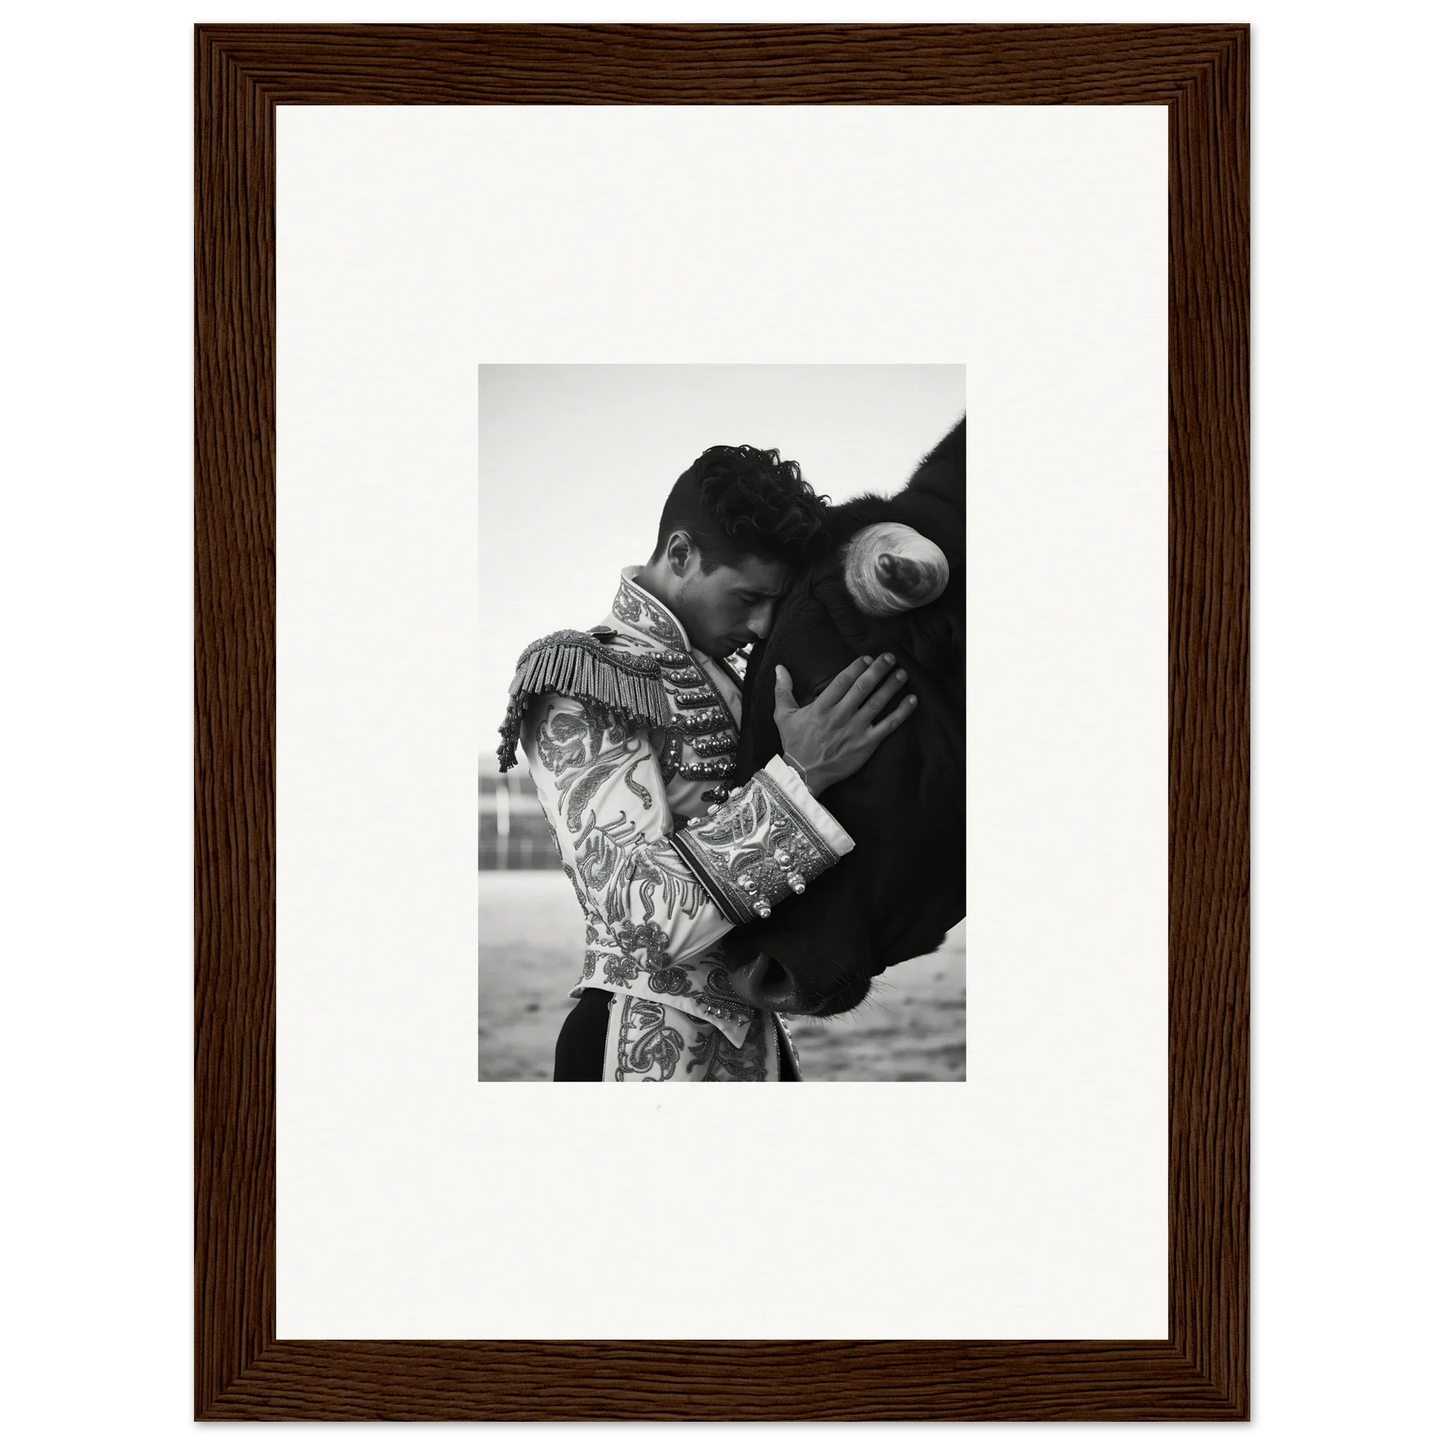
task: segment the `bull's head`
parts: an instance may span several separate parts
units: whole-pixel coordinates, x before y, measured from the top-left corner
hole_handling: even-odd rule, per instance
[[[751,655],[744,687],[740,766],[746,778],[781,749],[773,714],[775,666],[788,668],[799,703],[807,703],[856,656],[894,652],[920,702],[912,718],[884,741],[860,772],[829,789],[822,802],[855,840],[854,851],[769,918],[730,932],[723,947],[735,989],[750,1002],[783,1012],[829,1015],[859,1004],[882,969],[935,949],[964,914],[964,536],[965,425],[962,421],[922,462],[905,490],[892,497],[864,496],[828,511],[832,554],[797,578],[780,604],[771,634]]]

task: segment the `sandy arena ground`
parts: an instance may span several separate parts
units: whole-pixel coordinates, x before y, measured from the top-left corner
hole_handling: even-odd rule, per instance
[[[582,927],[576,901],[566,877],[558,871],[516,872],[480,871],[479,876],[479,1078],[490,1081],[550,1080],[556,1034],[573,1001],[566,996],[581,970]],[[938,953],[893,967],[875,982],[869,999],[855,1014],[831,1020],[790,1019],[790,1029],[799,1052],[805,1081],[962,1081],[965,1076],[965,928],[960,923]]]

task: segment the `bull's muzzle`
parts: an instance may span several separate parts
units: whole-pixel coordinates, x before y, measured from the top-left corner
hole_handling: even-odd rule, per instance
[[[765,953],[757,953],[747,964],[728,967],[730,984],[738,997],[753,1007],[786,1014],[826,1017],[856,1008],[870,992],[871,977],[839,974],[824,991],[805,991],[778,960]]]
[[[783,966],[767,954],[759,953],[748,963],[729,970],[729,980],[735,993],[745,1002],[754,1007],[785,1013],[807,1012],[803,998],[791,976]]]

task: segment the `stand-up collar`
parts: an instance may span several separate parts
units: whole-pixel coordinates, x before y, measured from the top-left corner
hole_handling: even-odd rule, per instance
[[[631,566],[623,569],[618,590],[613,600],[612,611],[614,617],[636,636],[685,653],[691,652],[691,645],[684,627],[674,614],[649,592],[636,583],[635,579],[642,569],[638,566]]]

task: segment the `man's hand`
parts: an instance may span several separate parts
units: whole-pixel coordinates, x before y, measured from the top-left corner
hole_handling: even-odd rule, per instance
[[[784,667],[775,669],[775,718],[785,753],[805,771],[807,785],[814,795],[859,771],[881,742],[909,717],[918,700],[910,693],[891,713],[874,722],[907,680],[903,669],[892,670],[895,658],[887,653],[874,660],[864,656],[842,670],[813,702],[800,708],[792,692],[792,679]]]

